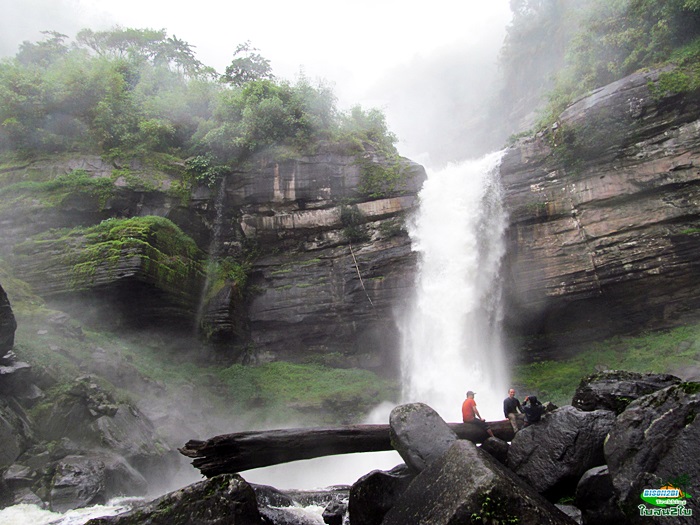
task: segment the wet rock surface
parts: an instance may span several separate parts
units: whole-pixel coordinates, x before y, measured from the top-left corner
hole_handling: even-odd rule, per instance
[[[390,437],[392,445],[399,453],[409,468],[416,472],[421,471],[442,456],[457,438],[456,434],[438,414],[430,407],[422,403],[414,403],[395,407],[390,413]]]
[[[700,484],[695,473],[700,472],[700,457],[697,453],[700,442],[700,420],[697,416],[700,411],[700,383],[681,383],[642,397],[630,404],[624,412],[620,414],[612,427],[604,448],[606,462],[621,507],[632,523],[644,523],[646,517],[639,515],[640,496],[644,489],[655,489],[670,485],[690,494],[692,498],[684,500],[695,516],[700,510],[695,494],[700,494]],[[664,516],[664,523],[687,523],[687,518],[682,516]]]
[[[460,440],[455,442],[441,458],[427,467],[414,479],[406,490],[387,513],[382,524],[387,525],[404,525],[408,523],[429,523],[433,525],[460,523],[468,523],[479,516],[502,523],[514,520],[521,524],[563,524],[570,525],[575,523],[510,471],[468,441]]]
[[[604,464],[603,443],[615,420],[615,414],[607,410],[598,410],[590,412],[581,411],[571,406],[565,406],[543,416],[540,422],[531,425],[518,432],[512,442],[507,455],[507,465],[537,491],[555,499],[563,495],[572,493],[579,479],[588,469]]]
[[[99,518],[88,521],[88,525],[189,525],[193,523],[204,525],[259,525],[263,523],[257,505],[254,492],[251,486],[238,475],[222,475],[189,486],[166,495],[150,503],[118,516]]]
[[[572,399],[572,406],[585,411],[590,411],[600,409],[611,410],[619,414],[633,401],[644,395],[663,389],[681,382],[681,378],[668,374],[646,374],[621,371],[603,371],[582,379]]]
[[[625,523],[626,519],[622,511],[618,508],[611,476],[607,464],[587,470],[577,484],[574,503],[581,512],[583,525],[619,525]]]
[[[373,471],[362,477],[354,483],[350,491],[348,509],[350,523],[361,525],[380,525],[386,513],[395,503],[398,498],[406,489],[416,475],[405,465],[400,465],[389,471]]]

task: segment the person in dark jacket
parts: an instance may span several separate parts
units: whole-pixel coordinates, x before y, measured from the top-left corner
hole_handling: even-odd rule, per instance
[[[542,415],[544,411],[544,407],[541,402],[539,402],[536,396],[527,396],[524,401],[523,406],[523,410],[525,414],[525,421],[524,425],[525,427],[529,425],[540,421]]]
[[[503,409],[505,417],[509,420],[515,434],[519,431],[517,419],[517,413],[522,413],[523,411],[521,405],[519,401],[515,396],[515,389],[511,388],[508,393],[508,397],[503,401]]]

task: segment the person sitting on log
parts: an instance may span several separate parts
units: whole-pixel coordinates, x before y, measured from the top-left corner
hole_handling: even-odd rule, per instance
[[[515,389],[511,388],[508,393],[508,397],[504,400],[503,405],[504,414],[506,418],[510,421],[514,433],[517,433],[519,429],[517,419],[517,414],[518,412],[522,413],[523,411],[521,405],[519,401],[515,396]]]
[[[475,393],[471,390],[466,392],[466,398],[462,406],[463,423],[473,423],[487,432],[490,437],[494,437],[492,430],[486,422],[481,416],[476,406],[476,402],[474,399]]]

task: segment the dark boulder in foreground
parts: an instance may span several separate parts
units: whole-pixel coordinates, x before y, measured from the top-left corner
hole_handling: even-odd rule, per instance
[[[618,507],[610,474],[607,466],[599,466],[591,469],[584,474],[577,485],[575,496],[575,505],[581,510],[583,525],[623,525],[627,520]]]
[[[481,451],[471,442],[464,440],[457,440],[442,457],[425,468],[413,481],[385,516],[382,525],[400,525],[417,524],[446,525],[474,523],[517,523],[521,525],[574,525],[573,521],[488,454]]]
[[[693,496],[685,501],[687,508],[692,510],[693,519],[700,514],[700,481],[697,476],[700,471],[700,420],[697,416],[700,412],[700,383],[682,383],[640,398],[631,404],[617,419],[604,446],[605,457],[621,507],[632,523],[650,523],[653,518],[640,516],[639,505],[643,503],[640,496],[645,489],[657,489],[671,485]],[[661,516],[657,523],[672,524],[691,523],[688,517]]]
[[[408,467],[417,472],[421,471],[443,455],[457,439],[457,435],[438,414],[430,407],[422,403],[412,403],[395,407],[390,413],[390,433],[391,443],[401,456]]]
[[[90,520],[86,525],[259,525],[263,522],[257,506],[255,494],[252,487],[238,475],[224,474],[186,487],[166,495],[148,504],[121,515],[112,517],[104,517]]]
[[[354,525],[380,525],[386,513],[394,504],[399,497],[406,489],[415,476],[414,472],[405,465],[399,465],[388,471],[375,470],[360,478],[351,488],[348,507],[350,523]]]
[[[65,512],[71,509],[106,503],[105,490],[105,465],[102,461],[82,456],[67,456],[56,465],[51,484],[50,501],[53,512]]]
[[[537,491],[555,500],[564,495],[573,494],[578,480],[590,468],[604,464],[603,445],[605,438],[615,419],[615,415],[612,411],[604,410],[585,412],[570,406],[564,406],[548,414],[539,422],[523,429],[516,434],[508,451],[507,464],[517,474],[526,480]]]
[[[505,441],[496,437],[490,437],[482,443],[481,450],[488,453],[502,464],[506,465],[508,452],[510,445]]]
[[[629,404],[640,397],[676,384],[681,383],[681,378],[668,374],[639,373],[616,370],[608,370],[588,376],[582,379],[572,399],[572,405],[580,410],[589,411],[600,409],[611,410],[618,414],[622,413]]]

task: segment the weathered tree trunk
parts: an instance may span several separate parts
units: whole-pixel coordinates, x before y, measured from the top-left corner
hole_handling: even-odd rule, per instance
[[[194,459],[193,464],[204,476],[209,477],[224,473],[232,473],[299,460],[341,454],[392,450],[389,425],[350,425],[352,426],[306,428],[243,432],[216,436],[205,441],[191,440],[179,451],[184,455]],[[449,425],[461,439],[466,439],[478,443],[486,439],[488,435],[478,427],[463,423],[450,423]],[[505,420],[489,423],[495,436],[508,441],[513,438],[513,432],[509,422]]]

